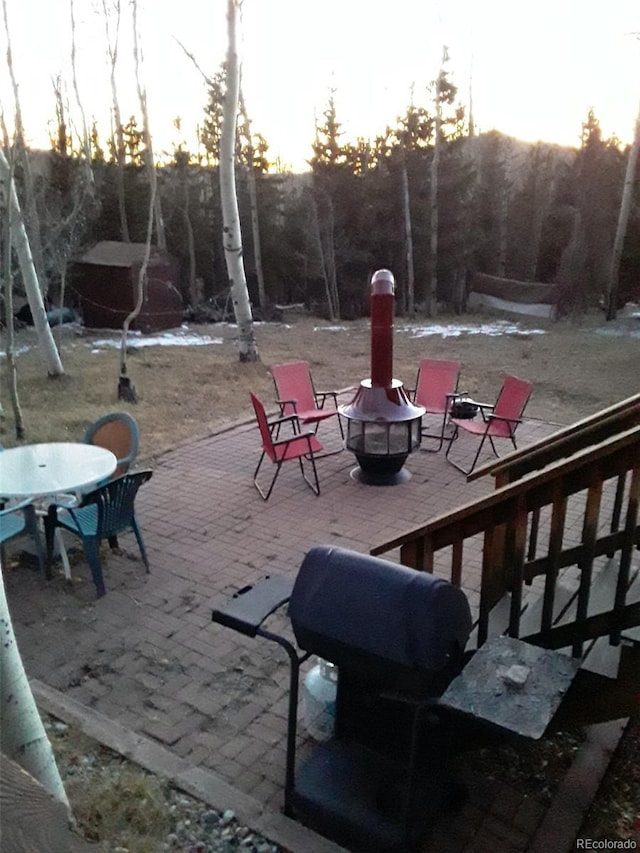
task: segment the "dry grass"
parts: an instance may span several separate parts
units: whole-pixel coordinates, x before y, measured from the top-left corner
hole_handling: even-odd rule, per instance
[[[251,389],[273,406],[273,387],[268,371],[270,364],[297,359],[310,361],[317,388],[338,389],[353,386],[369,374],[369,321],[341,323],[338,329],[313,318],[292,315],[284,324],[257,324],[256,335],[261,361],[255,364],[239,363],[234,326],[197,326],[191,330],[222,339],[221,345],[176,347],[157,346],[131,350],[128,371],[138,397],[137,405],[117,401],[119,354],[117,349],[93,350],[90,344],[98,338],[119,337],[64,328],[61,349],[66,375],[56,380],[47,378],[36,348],[18,356],[19,393],[26,430],[25,443],[50,440],[81,440],[87,426],[100,415],[116,409],[130,409],[142,428],[140,461],[150,465],[159,453],[252,415],[247,394]],[[461,386],[478,397],[492,402],[506,371],[534,382],[534,392],[527,415],[566,424],[640,390],[640,339],[629,336],[606,336],[594,333],[595,326],[604,325],[601,313],[580,323],[519,320],[523,335],[476,335],[419,337],[404,330],[405,322],[397,317],[394,341],[394,374],[411,387],[420,357],[458,358],[463,364]],[[12,413],[4,381],[1,394],[5,420],[1,442],[8,447],[16,443]],[[481,322],[484,318],[477,316],[438,318],[439,323]],[[16,345],[35,344],[33,330],[19,331]],[[527,329],[546,329],[546,334],[527,333]],[[412,324],[414,329],[427,325],[425,321]]]

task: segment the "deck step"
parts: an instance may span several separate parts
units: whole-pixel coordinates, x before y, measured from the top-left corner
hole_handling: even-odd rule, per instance
[[[611,645],[607,635],[584,644],[582,668],[612,678],[616,677],[620,655],[620,647]],[[613,608],[619,565],[618,559],[609,559],[593,581],[588,606],[588,616],[608,611]],[[557,583],[554,601],[554,627],[570,623],[576,619],[579,576],[566,573]],[[520,637],[535,633],[540,630],[543,602],[543,591],[529,595],[523,606],[520,625]],[[491,611],[489,619],[488,638],[499,636],[508,630],[511,604],[511,594],[505,594]],[[631,568],[631,580],[626,599],[627,603],[633,603],[640,600],[640,566],[636,565]],[[621,632],[623,641],[640,646],[640,625]],[[477,649],[478,635],[477,621],[466,647],[468,651]],[[569,656],[572,652],[571,647],[559,650]]]
[[[577,592],[578,586],[577,580],[566,578],[556,584],[554,600],[554,615],[553,624],[557,624],[557,621],[571,604]],[[543,605],[543,592],[527,607],[521,617],[520,630],[521,637],[540,631]]]
[[[640,602],[640,569],[638,569],[632,582],[627,592],[626,603],[630,604]],[[640,625],[623,630],[621,634],[621,639],[625,642],[640,647]]]
[[[505,594],[492,609],[489,614],[488,639],[504,634],[508,628],[510,615],[511,601],[511,594]],[[476,622],[473,629],[466,646],[466,651],[476,650],[478,647],[478,622]]]
[[[608,636],[598,638],[590,644],[584,655],[581,667],[582,668],[600,675],[615,679],[617,676],[620,659],[620,646],[615,646],[611,645]]]
[[[620,646],[612,646],[608,634],[586,643],[583,652],[582,668],[600,675],[616,679],[620,660]],[[589,616],[610,610],[613,606],[619,566],[618,559],[610,559],[592,586],[588,609]],[[638,566],[632,566],[630,573],[631,580],[627,593],[626,602],[631,603],[640,599],[640,574]],[[575,618],[576,607],[574,602],[558,624],[565,624]],[[640,642],[640,626],[624,632],[622,636],[627,640],[627,633],[637,631]],[[571,649],[564,649],[567,654],[571,654]],[[628,642],[634,642],[631,635]]]
[[[618,575],[619,561],[615,559],[608,559],[604,567],[593,580],[591,586],[587,611],[587,617],[611,610],[613,606]],[[575,621],[577,609],[577,595],[554,624],[558,626],[567,624]]]

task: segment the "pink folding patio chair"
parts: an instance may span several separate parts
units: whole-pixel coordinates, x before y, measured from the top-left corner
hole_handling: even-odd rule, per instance
[[[432,359],[425,358],[420,361],[416,381],[415,390],[412,397],[414,403],[424,407],[426,411],[422,424],[422,437],[437,440],[437,447],[421,447],[425,451],[436,452],[441,449],[446,437],[450,440],[454,434],[452,427],[447,437],[447,416],[452,401],[457,391],[461,367],[460,362],[456,361]]]
[[[303,361],[296,361],[272,366],[271,371],[276,390],[277,401],[280,406],[282,415],[295,414],[301,423],[313,425],[316,433],[320,422],[329,418],[337,417],[341,434],[344,439],[343,427],[338,414],[337,405],[337,391],[316,391],[308,362]],[[332,400],[332,406],[324,408],[328,400]]]
[[[262,401],[255,394],[249,393],[258,424],[262,443],[262,452],[253,476],[254,485],[263,499],[267,500],[271,494],[282,465],[288,461],[297,460],[304,479],[317,496],[320,492],[320,488],[314,455],[324,449],[312,431],[301,432],[298,417],[294,414],[282,417],[269,421]],[[266,493],[258,483],[258,474],[266,456],[277,467]],[[274,434],[284,422],[290,422],[294,430],[292,434],[284,438],[275,438]],[[309,479],[305,472],[303,459],[310,463],[313,474],[313,480]]]
[[[509,439],[516,450],[515,434],[532,392],[532,383],[507,374],[494,406],[474,401],[479,408],[482,417],[475,419],[462,419],[450,417],[450,423],[454,425],[454,435],[446,451],[446,457],[451,464],[467,476],[472,472],[478,461],[484,442],[488,438],[495,456],[499,456],[494,443],[494,439]],[[460,430],[481,438],[471,467],[466,469],[449,457],[454,440],[458,438]]]

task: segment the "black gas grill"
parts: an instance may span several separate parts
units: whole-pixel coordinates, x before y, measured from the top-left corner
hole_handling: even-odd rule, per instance
[[[462,666],[464,648],[473,624],[465,593],[443,580],[381,559],[334,547],[315,547],[307,553],[294,583],[275,575],[236,595],[224,608],[213,612],[213,620],[251,636],[259,636],[282,645],[290,656],[291,674],[284,812],[354,850],[409,850],[415,845],[429,819],[438,812],[451,790],[435,702]],[[319,744],[300,768],[295,765],[299,667],[312,653],[338,666],[335,732],[329,743]],[[297,646],[262,627],[267,617],[286,602]]]

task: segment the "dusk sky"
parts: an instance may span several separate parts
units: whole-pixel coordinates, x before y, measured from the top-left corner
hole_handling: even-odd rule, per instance
[[[324,0],[243,0],[243,87],[254,130],[266,136],[272,157],[299,170],[310,156],[316,118],[321,119],[332,87],[345,139],[373,138],[404,113],[413,89],[416,104],[431,107],[425,87],[437,75],[443,44],[448,46],[450,59],[447,68],[463,103],[468,106],[471,83],[476,127],[480,132],[495,129],[524,140],[578,145],[582,123],[592,106],[605,133],[630,141],[640,101],[640,7],[637,0],[610,0],[602,8],[579,0],[484,0],[462,0],[430,4],[422,0]],[[201,75],[176,42],[180,40],[209,76],[217,72],[226,52],[226,0],[184,0],[179,4],[156,0],[139,0],[140,37],[143,52],[142,81],[147,91],[155,149],[158,154],[183,138],[193,150],[196,125],[201,121],[207,92]],[[55,112],[51,79],[61,73],[72,113],[77,113],[70,69],[70,0],[5,0],[25,126],[30,143],[46,147]],[[106,141],[110,107],[109,70],[101,1],[75,0],[78,83],[86,118],[99,120]],[[131,18],[125,2],[118,84],[123,120],[139,112],[131,55]],[[3,61],[0,90],[5,119],[10,126],[14,107],[4,61],[6,36],[3,25],[0,38]],[[181,136],[172,125],[177,116],[183,121]]]

